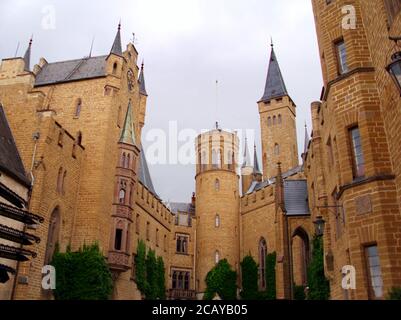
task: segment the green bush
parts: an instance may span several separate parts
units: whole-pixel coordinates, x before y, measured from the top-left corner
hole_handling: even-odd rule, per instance
[[[109,299],[112,293],[113,287],[112,277],[107,263],[100,250],[98,244],[88,246],[84,245],[78,252],[71,252],[70,248],[64,253],[60,253],[57,249],[50,264],[56,268],[56,288],[54,291],[54,296],[56,300],[104,300]]]
[[[258,287],[258,267],[256,261],[249,255],[243,259],[242,263],[241,261],[242,285],[241,298],[244,300],[256,300],[259,298]]]
[[[330,289],[329,280],[325,277],[324,270],[324,262],[323,239],[320,237],[315,237],[313,241],[313,247],[312,258],[311,262],[308,267],[308,285],[309,289],[308,294],[308,300],[328,300],[330,296]]]
[[[215,298],[216,294],[223,300],[235,300],[237,291],[236,280],[237,276],[235,271],[232,270],[230,265],[226,259],[220,261],[206,276],[206,282],[207,288],[204,297],[205,300],[211,300]]]
[[[154,300],[157,299],[158,291],[158,287],[157,262],[155,253],[153,250],[149,250],[147,255],[146,262],[146,280],[147,284],[145,292],[146,298],[146,299],[150,300]]]
[[[387,299],[388,300],[401,300],[401,288],[399,287],[393,287],[388,294]]]
[[[268,254],[266,257],[266,272],[265,270],[266,278],[266,294],[265,296],[266,300],[275,300],[276,298],[276,252],[275,252]]]
[[[145,244],[141,239],[138,243],[137,250],[137,254],[135,258],[135,279],[138,289],[143,293],[145,293],[147,287],[146,274],[146,248]]]
[[[294,300],[306,300],[305,289],[305,287],[301,285],[295,285],[294,283]]]

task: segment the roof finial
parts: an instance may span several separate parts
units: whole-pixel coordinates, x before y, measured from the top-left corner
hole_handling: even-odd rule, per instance
[[[29,43],[30,48],[32,46],[33,38],[33,34],[31,34],[31,37]]]
[[[141,68],[142,71],[144,68],[144,59],[142,59]]]
[[[120,18],[118,26],[118,31],[122,30],[121,29],[121,18]]]

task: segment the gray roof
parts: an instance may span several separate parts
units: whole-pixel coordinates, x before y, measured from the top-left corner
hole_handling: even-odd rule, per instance
[[[41,71],[36,75],[35,86],[40,86],[85,79],[100,77],[106,76],[106,60],[107,56],[100,56],[96,57],[91,57],[66,61],[45,64]]]
[[[156,192],[153,185],[149,169],[146,158],[145,153],[143,146],[141,146],[140,158],[139,173],[139,180],[152,194],[158,198],[160,198],[159,197]]]
[[[276,178],[277,177],[272,177],[272,178],[265,180],[261,182],[253,181],[250,187],[246,193],[246,194],[250,194],[256,191],[258,191],[270,185],[275,184]],[[283,179],[286,179],[298,173],[303,171],[303,166],[297,166],[283,173],[282,174]]]
[[[276,98],[288,95],[281,71],[275,54],[273,46],[272,45],[271,55],[269,64],[267,77],[266,81],[264,94],[260,101],[264,102]]]
[[[110,54],[115,54],[121,56],[122,56],[122,51],[120,28],[121,30],[121,24],[118,25],[118,30],[110,52]]]
[[[284,201],[287,215],[301,215],[310,214],[309,210],[308,199],[307,180],[284,180]]]
[[[248,148],[247,138],[245,138],[244,155],[244,161],[242,165],[242,168],[248,167],[252,167],[251,160],[250,161],[250,156]]]
[[[253,173],[256,174],[261,174],[261,170],[260,169],[257,155],[256,146],[255,144],[254,146],[254,160]]]
[[[123,128],[121,134],[119,142],[134,145],[136,144],[133,117],[131,102],[131,100],[129,100],[128,106]]]
[[[173,214],[175,214],[179,212],[183,212],[187,213],[191,212],[192,208],[192,204],[190,203],[171,202],[170,202],[169,205],[170,209]]]
[[[27,187],[30,187],[31,184],[28,178],[27,178],[23,163],[21,159],[5,114],[4,110],[2,105],[0,103],[0,169],[8,174],[14,178]]]

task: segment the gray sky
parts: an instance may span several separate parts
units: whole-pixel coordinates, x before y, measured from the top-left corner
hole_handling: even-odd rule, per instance
[[[125,48],[134,31],[137,39],[136,46],[140,55],[139,61],[145,58],[145,72],[147,89],[149,96],[146,123],[143,137],[145,148],[152,143],[145,140],[148,130],[159,128],[167,131],[169,120],[178,121],[178,129],[191,128],[198,131],[211,128],[217,117],[223,128],[256,130],[256,141],[260,155],[260,126],[256,102],[262,97],[270,51],[269,40],[273,37],[275,49],[288,91],[297,105],[298,146],[301,154],[303,148],[305,120],[310,129],[310,102],[319,99],[322,85],[321,71],[312,9],[311,0],[104,0],[70,0],[66,1],[38,0],[0,0],[0,58],[14,56],[17,44],[21,43],[18,55],[22,55],[27,45],[30,35],[34,34],[32,64],[36,64],[42,55],[50,62],[78,58],[88,55],[93,36],[95,36],[93,55],[108,54],[115,35],[118,21],[122,19],[122,40]],[[188,201],[194,188],[194,165],[168,165],[149,165],[155,188],[163,200]],[[218,107],[216,113],[216,78],[219,82],[218,97]]]

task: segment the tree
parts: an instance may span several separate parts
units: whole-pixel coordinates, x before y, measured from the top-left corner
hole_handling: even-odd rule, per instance
[[[138,243],[137,250],[137,254],[135,258],[135,277],[137,286],[140,291],[141,291],[144,295],[147,287],[146,274],[146,248],[145,244],[141,239]]]
[[[329,280],[325,277],[324,270],[324,261],[323,238],[315,236],[313,240],[313,246],[312,259],[310,264],[308,268],[308,285],[309,289],[307,299],[312,300],[328,300],[330,295],[330,289]]]
[[[266,269],[265,273],[266,279],[266,299],[271,300],[275,300],[276,298],[276,252],[272,252],[266,256]]]
[[[211,300],[217,295],[223,300],[236,300],[236,289],[237,291],[236,280],[237,276],[235,271],[232,270],[230,265],[226,259],[223,260],[220,260],[218,264],[214,267],[209,272],[206,277],[206,283],[207,287],[204,298],[206,300]]]
[[[258,267],[255,261],[252,256],[248,255],[243,260],[241,263],[242,285],[241,298],[244,300],[257,300],[259,296],[258,291]]]
[[[97,244],[89,246],[85,245],[76,252],[71,252],[70,248],[66,253],[60,253],[57,249],[54,255],[51,264],[56,268],[56,288],[54,291],[54,296],[56,300],[102,300],[109,299],[112,293],[113,286],[112,277],[108,265]]]

